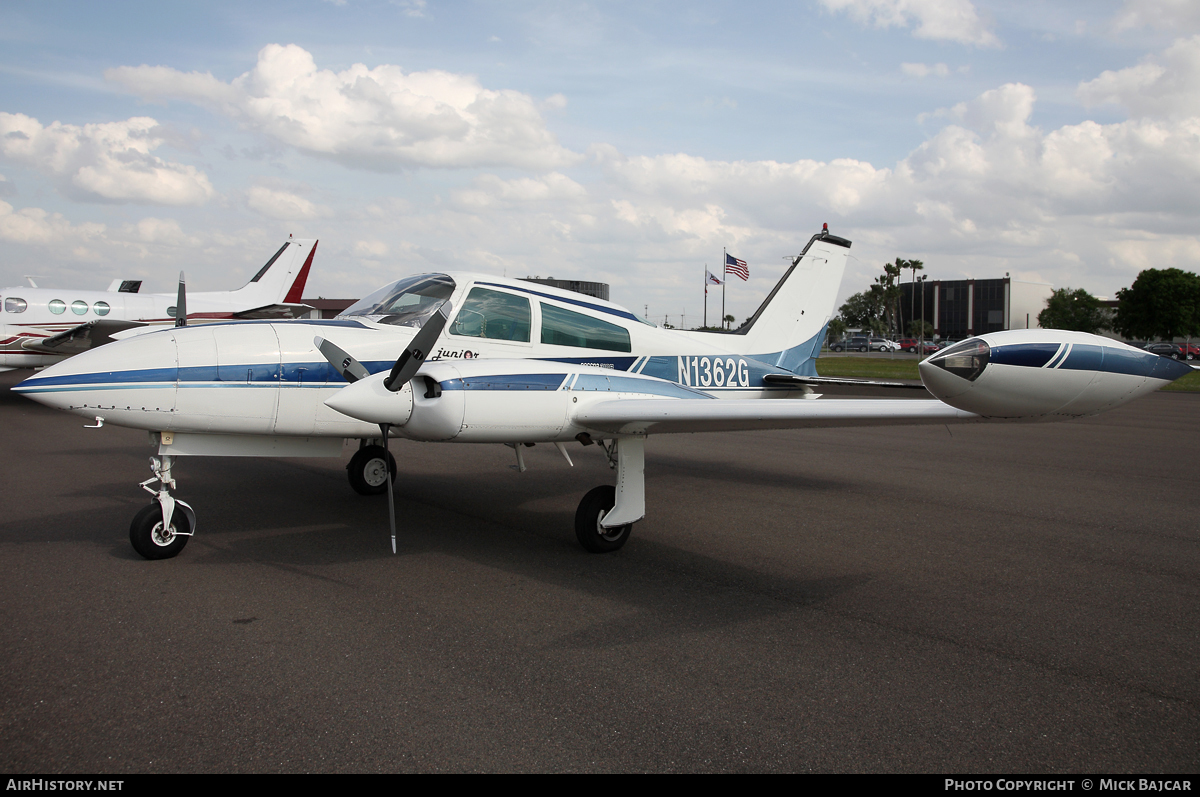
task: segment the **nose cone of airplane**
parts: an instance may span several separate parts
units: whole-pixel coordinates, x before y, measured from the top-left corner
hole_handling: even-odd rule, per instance
[[[952,346],[944,352],[940,352],[919,363],[918,368],[923,383],[934,396],[944,401],[954,398],[968,391],[983,372],[989,361],[991,351],[989,345],[983,340],[976,338]]]
[[[413,397],[411,384],[406,384],[399,392],[391,392],[383,385],[388,373],[380,373],[358,381],[338,391],[323,403],[343,415],[373,424],[403,425],[409,421],[413,407]]]
[[[147,412],[168,413],[173,410],[175,385],[178,370],[175,340],[170,331],[162,331],[108,344],[71,357],[34,375],[15,386],[12,390],[45,405],[90,417],[110,408],[138,405]]]

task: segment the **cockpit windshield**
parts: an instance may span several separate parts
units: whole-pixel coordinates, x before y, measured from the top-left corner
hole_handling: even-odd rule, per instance
[[[429,316],[451,296],[456,286],[452,278],[443,274],[425,274],[405,278],[372,293],[345,310],[338,318],[350,318],[363,319],[379,323],[400,326],[420,327]]]

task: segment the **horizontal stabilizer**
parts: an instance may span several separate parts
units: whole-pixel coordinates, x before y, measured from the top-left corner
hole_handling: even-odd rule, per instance
[[[28,351],[49,354],[73,355],[112,341],[114,334],[137,327],[146,326],[140,322],[129,321],[118,319],[98,319],[77,326],[73,328],[46,338],[30,338],[23,341],[22,348]]]

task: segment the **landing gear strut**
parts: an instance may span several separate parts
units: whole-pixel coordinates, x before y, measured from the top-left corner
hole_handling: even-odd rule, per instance
[[[154,560],[170,558],[179,554],[196,528],[196,515],[191,506],[171,496],[169,490],[176,487],[171,471],[174,457],[165,455],[160,458],[150,457],[150,464],[155,476],[141,483],[142,488],[154,496],[154,500],[135,515],[130,527],[130,541],[133,548],[146,559]],[[156,481],[160,483],[158,489],[153,489],[149,485]]]

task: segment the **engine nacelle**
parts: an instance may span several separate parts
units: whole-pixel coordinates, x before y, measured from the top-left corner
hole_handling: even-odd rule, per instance
[[[560,388],[577,366],[531,361],[490,361],[439,361],[426,363],[405,389],[407,400],[382,386],[386,373],[377,374],[340,390],[325,403],[343,414],[373,423],[391,423],[403,437],[425,441],[498,442],[556,440],[568,422],[567,411],[574,397]]]
[[[1059,330],[1013,330],[982,335],[954,345],[927,358],[918,365],[923,383],[934,396],[954,407],[986,417],[1024,419],[1075,417],[1097,414],[1164,386],[1192,370],[1190,366],[1097,335]]]

